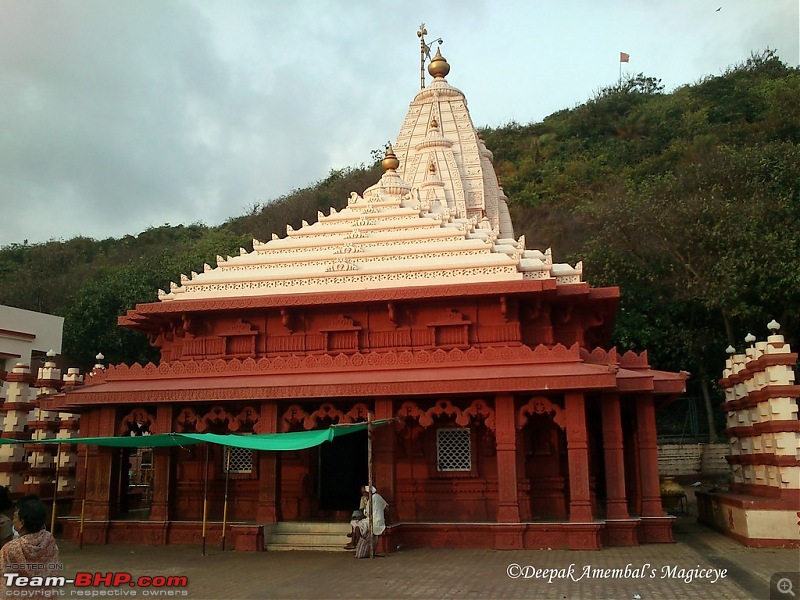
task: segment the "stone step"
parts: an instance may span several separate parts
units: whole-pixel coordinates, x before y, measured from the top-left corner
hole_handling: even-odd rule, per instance
[[[297,522],[281,522],[265,528],[265,550],[270,551],[283,551],[287,550],[310,551],[344,551],[343,547],[348,541],[347,534],[351,529],[349,523]]]
[[[298,532],[294,533],[274,533],[270,536],[269,543],[291,544],[296,543],[301,544],[306,543],[310,540],[314,540],[318,542],[322,545],[344,545],[347,541],[346,533],[311,533]]]
[[[292,544],[269,543],[265,545],[265,551],[303,551],[326,552],[344,552],[348,551],[352,552],[354,550],[345,550],[343,543],[335,546],[327,545],[321,545],[310,542],[306,544],[300,544],[296,543]]]
[[[274,533],[328,533],[345,535],[350,532],[351,528],[350,523],[332,522],[280,522],[273,525],[271,531]]]

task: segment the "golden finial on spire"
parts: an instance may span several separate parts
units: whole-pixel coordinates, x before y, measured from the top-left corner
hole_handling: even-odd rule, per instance
[[[386,151],[385,156],[381,162],[381,165],[384,171],[395,171],[399,166],[399,161],[396,156],[393,150],[391,143],[389,143]]]
[[[431,46],[425,42],[424,36],[428,33],[423,22],[417,33],[417,34],[420,39],[420,46],[421,58],[420,65],[421,89],[425,89],[425,76],[424,72],[426,59],[431,61],[430,50]],[[430,43],[437,43],[440,45],[444,42],[441,38],[438,38]],[[437,48],[437,56],[441,56],[440,55]],[[449,72],[449,64],[447,68]]]
[[[442,78],[446,77],[450,70],[450,66],[440,52],[438,47],[436,54],[429,64],[428,69],[429,73],[435,78]]]

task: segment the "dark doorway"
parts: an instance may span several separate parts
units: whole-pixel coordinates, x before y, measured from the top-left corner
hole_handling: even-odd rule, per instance
[[[330,443],[325,443],[320,446],[319,496],[320,510],[338,510],[351,511],[358,508],[361,495],[360,488],[368,483],[368,462],[367,455],[368,445],[367,432],[364,430],[336,438]]]

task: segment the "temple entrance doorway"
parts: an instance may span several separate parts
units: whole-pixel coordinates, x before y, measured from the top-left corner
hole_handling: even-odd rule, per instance
[[[148,447],[136,448],[123,448],[113,450],[114,461],[112,472],[115,484],[112,496],[113,500],[113,513],[115,518],[126,519],[138,519],[147,518],[152,500],[153,482],[153,449]]]
[[[554,423],[550,414],[535,414],[530,416],[529,420],[523,429],[526,457],[525,472],[530,484],[531,515],[534,520],[562,520],[568,517],[567,509],[569,498],[566,436],[564,430]]]
[[[330,443],[325,443],[320,446],[319,459],[319,507],[321,511],[351,511],[358,508],[361,495],[360,488],[368,483],[368,444],[367,431],[363,430],[339,437]]]

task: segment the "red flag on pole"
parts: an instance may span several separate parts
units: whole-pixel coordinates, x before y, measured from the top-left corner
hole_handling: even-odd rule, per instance
[[[628,63],[630,57],[628,53],[620,52],[620,62]]]

